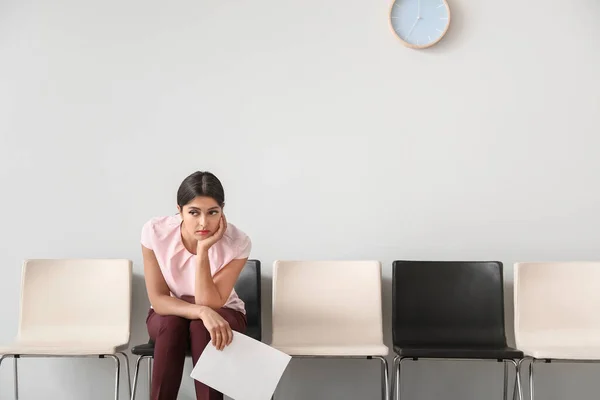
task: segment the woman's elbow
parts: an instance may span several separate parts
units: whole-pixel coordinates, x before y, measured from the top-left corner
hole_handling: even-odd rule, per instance
[[[157,314],[162,316],[166,315],[166,311],[164,307],[159,303],[161,302],[152,302],[151,300],[151,307],[153,311]]]
[[[149,296],[150,303],[152,308],[154,312],[160,315],[168,315],[167,306],[163,300],[163,296],[159,295],[155,295],[157,296]]]

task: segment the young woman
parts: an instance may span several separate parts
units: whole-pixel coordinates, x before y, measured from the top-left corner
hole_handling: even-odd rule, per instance
[[[177,193],[177,215],[153,218],[143,226],[141,238],[145,279],[151,307],[147,319],[147,326],[150,337],[155,343],[154,364],[151,394],[151,400],[176,400],[181,382],[186,352],[190,347],[194,364],[209,343],[220,350],[232,342],[232,330],[245,333],[246,323],[244,302],[235,294],[234,285],[251,251],[251,242],[248,236],[227,221],[223,213],[224,201],[224,190],[218,178],[209,172],[195,172],[182,182]],[[198,400],[222,400],[224,395],[195,380],[196,396]]]

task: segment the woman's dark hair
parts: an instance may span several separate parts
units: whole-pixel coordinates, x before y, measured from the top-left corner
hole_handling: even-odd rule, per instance
[[[198,171],[193,173],[184,179],[179,188],[177,194],[177,203],[180,208],[189,203],[195,198],[199,196],[204,196],[213,198],[218,203],[220,207],[224,207],[224,190],[222,185],[218,178],[210,172]]]

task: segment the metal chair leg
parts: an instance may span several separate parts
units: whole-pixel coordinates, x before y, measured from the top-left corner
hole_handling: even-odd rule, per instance
[[[18,400],[19,396],[18,379],[18,362],[19,356],[17,355],[13,355],[14,367],[14,400]]]
[[[533,366],[535,362],[535,359],[532,359],[529,365],[529,381],[530,395],[530,399],[528,400],[534,400],[534,377]]]
[[[515,372],[516,372],[515,381],[513,389],[513,400],[518,400],[523,400],[523,391],[521,379],[521,367],[522,363],[526,360],[524,357],[523,359],[519,359],[516,363]],[[518,395],[518,399],[517,399],[517,395]]]
[[[394,359],[394,365],[392,373],[394,375],[392,388],[392,400],[400,400],[401,394],[401,364],[405,359],[404,357],[396,356]]]
[[[120,385],[119,387],[120,381],[120,361],[119,357],[113,354],[112,354],[104,356],[104,357],[108,357],[113,359],[115,362],[116,371],[115,372],[115,400],[119,400],[119,393]]]
[[[503,366],[503,375],[504,379],[503,392],[503,398],[504,400],[508,400],[508,365],[506,360],[502,360]]]
[[[132,388],[131,384],[132,384],[131,380],[130,369],[129,358],[125,352],[120,352],[116,354],[118,354],[122,355],[124,357],[125,361],[125,370],[127,378],[128,386],[128,393],[129,399],[132,395]]]
[[[385,357],[378,356],[373,358],[381,360],[381,394],[382,400],[390,400],[389,374],[388,373],[388,363]]]
[[[2,362],[5,357],[5,355],[0,355],[0,367],[2,363]]]
[[[396,382],[396,377],[395,373],[398,356],[396,354],[393,359],[391,370],[390,379],[390,400],[394,400],[396,398],[394,397]]]
[[[137,359],[134,374],[133,384],[132,387],[132,391],[130,399],[133,400],[135,399],[135,397],[137,389],[137,385],[140,367],[141,359],[142,361],[145,357],[140,355]]]
[[[397,370],[400,357],[400,356],[396,355],[393,360],[392,367],[391,375],[392,379],[392,390],[391,395],[392,399],[390,400],[397,400],[398,398],[398,393],[397,395],[399,382],[398,381],[398,375]]]
[[[148,396],[149,400],[151,398],[152,386],[152,369],[153,357],[147,357],[147,372],[148,392]]]
[[[520,400],[518,399],[517,398],[517,388],[519,377],[520,376],[515,376],[515,379],[513,387],[513,393],[512,400]],[[519,365],[520,365],[521,360],[518,361]]]
[[[523,360],[521,360],[517,361],[512,359],[507,361],[511,362],[515,367],[515,385],[513,393],[513,400],[514,400],[518,392],[518,396],[519,400],[523,400],[522,386],[521,383],[520,374],[520,370],[521,364]]]

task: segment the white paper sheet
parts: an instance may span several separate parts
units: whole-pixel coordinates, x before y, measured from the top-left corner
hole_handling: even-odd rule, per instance
[[[191,377],[213,388],[235,400],[270,400],[276,388],[283,373],[291,359],[291,356],[247,336],[234,331],[234,337],[230,345],[219,351],[209,342],[192,371]]]

